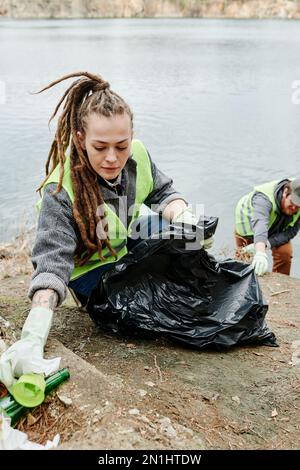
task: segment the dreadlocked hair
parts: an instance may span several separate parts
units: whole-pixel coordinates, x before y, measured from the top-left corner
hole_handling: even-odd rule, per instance
[[[37,92],[40,93],[69,78],[80,77],[69,86],[58,103],[49,120],[49,124],[56,115],[60,107],[64,103],[62,112],[58,119],[56,131],[45,166],[45,178],[36,191],[40,192],[43,186],[55,168],[59,163],[59,181],[54,195],[61,191],[64,172],[64,164],[66,160],[66,151],[69,146],[71,176],[74,193],[73,215],[79,229],[81,238],[75,252],[75,261],[77,266],[82,266],[89,260],[94,253],[98,252],[100,260],[105,260],[102,253],[103,247],[107,247],[112,256],[117,257],[116,252],[111,245],[108,234],[108,225],[105,221],[105,215],[103,211],[99,212],[98,207],[103,207],[104,201],[97,179],[97,174],[92,167],[86,153],[82,148],[78,140],[77,131],[84,132],[86,128],[86,119],[92,113],[108,117],[119,114],[127,113],[130,117],[132,126],[133,117],[130,107],[120,96],[111,90],[109,83],[100,76],[85,72],[77,72],[63,76]]]

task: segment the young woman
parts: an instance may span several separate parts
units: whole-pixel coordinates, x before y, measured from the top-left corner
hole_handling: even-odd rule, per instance
[[[58,120],[56,132],[46,164],[46,177],[38,189],[42,197],[38,204],[39,214],[37,233],[32,255],[34,269],[28,295],[32,302],[32,307],[22,330],[21,339],[5,352],[0,361],[0,380],[10,387],[15,377],[27,372],[47,372],[57,365],[54,360],[48,361],[43,358],[43,350],[52,322],[54,309],[64,301],[69,287],[83,305],[105,271],[116,261],[123,257],[129,249],[134,249],[138,236],[147,237],[153,232],[159,232],[165,224],[172,221],[196,224],[197,220],[188,207],[185,198],[173,188],[171,179],[157,168],[142,142],[133,139],[133,114],[128,104],[116,93],[110,89],[109,83],[98,76],[84,71],[67,75],[51,83],[41,91],[46,90],[69,78],[77,78],[66,90],[50,119],[55,117],[63,104],[63,108]],[[139,217],[141,203],[156,211],[156,215]]]

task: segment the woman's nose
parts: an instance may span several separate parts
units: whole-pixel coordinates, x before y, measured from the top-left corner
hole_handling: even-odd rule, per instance
[[[116,150],[113,148],[109,148],[107,153],[106,156],[106,160],[110,162],[113,162],[117,160]]]

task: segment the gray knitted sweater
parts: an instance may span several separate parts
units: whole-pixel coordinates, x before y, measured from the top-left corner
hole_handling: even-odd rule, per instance
[[[56,183],[49,183],[45,188],[39,217],[37,231],[31,259],[34,268],[28,292],[28,296],[31,300],[36,290],[49,288],[54,289],[58,295],[58,307],[64,301],[67,295],[67,288],[74,265],[74,254],[80,237],[79,230],[73,216],[72,204],[67,192],[63,189],[55,196],[51,194],[57,187]],[[135,200],[136,164],[135,160],[129,158],[122,172],[122,186],[115,189],[109,185],[99,176],[98,183],[101,187],[104,201],[114,207],[121,220],[129,225],[131,218],[127,209],[131,207]],[[176,199],[182,199],[186,201],[184,197],[173,188],[173,181],[158,169],[149,155],[154,183],[152,191],[144,202],[149,207],[155,205],[154,211],[161,212],[172,201]]]

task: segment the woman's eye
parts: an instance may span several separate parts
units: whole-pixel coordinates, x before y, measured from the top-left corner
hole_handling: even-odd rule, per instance
[[[101,151],[105,150],[105,147],[101,148],[94,147],[96,151]],[[116,147],[117,150],[125,150],[127,149],[127,145],[126,147]]]

